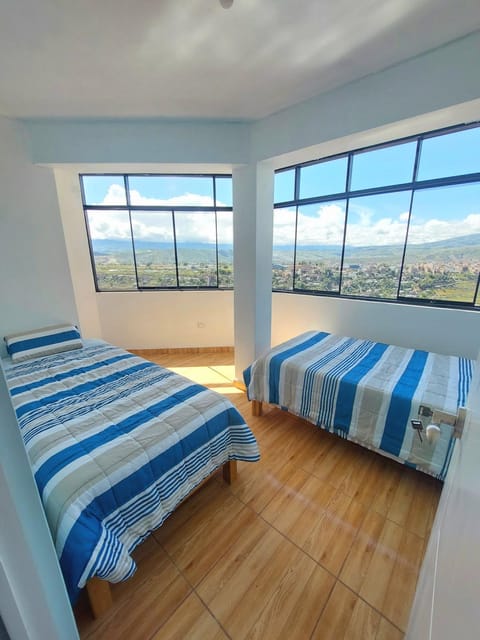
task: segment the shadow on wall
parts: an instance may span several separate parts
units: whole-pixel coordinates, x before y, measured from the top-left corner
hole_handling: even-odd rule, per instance
[[[0,616],[0,640],[10,640],[10,637],[4,625],[3,620]]]

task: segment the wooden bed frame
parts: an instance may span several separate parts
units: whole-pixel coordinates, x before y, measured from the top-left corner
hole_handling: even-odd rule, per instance
[[[91,610],[94,618],[98,618],[104,614],[113,604],[113,600],[109,582],[100,578],[94,577],[87,582],[86,587],[87,594]],[[223,465],[222,472],[224,481],[228,484],[234,482],[237,476],[237,460],[230,460]],[[178,506],[200,489],[217,471],[216,469],[215,472],[203,480]]]

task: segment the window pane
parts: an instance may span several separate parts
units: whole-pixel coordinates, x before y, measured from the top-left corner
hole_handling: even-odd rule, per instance
[[[92,205],[126,205],[126,199],[124,177],[111,175],[112,176],[81,176],[82,180],[85,200],[85,204]]]
[[[480,127],[465,130],[424,139],[422,143],[418,174],[418,180],[422,180],[480,172]]]
[[[99,290],[137,289],[128,211],[90,211],[86,211],[98,286]]]
[[[475,184],[422,190],[416,191],[414,195],[411,223],[409,228],[404,268],[401,283],[400,295],[415,298],[473,303],[480,262],[480,182]]]
[[[131,211],[134,240],[135,255],[137,265],[138,283],[140,287],[177,287],[177,281],[173,235],[172,213],[168,212],[145,212]]]
[[[295,246],[295,228],[296,212],[295,208],[275,208],[273,215],[273,248],[272,271],[272,289],[293,290],[293,285],[294,252]]]
[[[233,275],[233,216],[232,212],[217,212],[217,225],[218,247],[218,263],[219,287],[226,288],[233,288],[234,284]]]
[[[232,206],[232,180],[231,176],[223,178],[217,177],[215,178],[216,196],[216,206]]]
[[[216,241],[215,213],[195,212],[175,212],[175,223],[179,279],[179,287],[217,287]]]
[[[172,205],[189,206],[213,206],[213,178],[202,176],[129,176],[128,179],[131,205],[150,206],[161,205],[168,206]]]
[[[349,199],[349,205],[342,277],[341,294],[393,299],[397,297],[399,279],[408,221],[411,191]]]
[[[300,168],[300,199],[346,192],[347,157],[343,157],[338,159],[322,162],[306,166]]]
[[[275,172],[274,177],[274,202],[277,203],[290,201],[294,199],[295,181],[295,169],[286,170]]]
[[[357,190],[411,182],[413,178],[414,165],[417,141],[389,146],[369,151],[360,152],[353,155],[351,183],[351,190]]]
[[[335,292],[339,292],[340,268],[345,218],[345,201],[338,201],[330,203],[310,205],[299,207],[297,226],[297,245],[295,279],[295,288]]]

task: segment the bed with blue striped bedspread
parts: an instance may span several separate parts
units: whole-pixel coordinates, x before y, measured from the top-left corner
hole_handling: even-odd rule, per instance
[[[116,583],[131,576],[136,567],[129,553],[168,517],[179,503],[204,479],[228,460],[257,461],[259,453],[255,437],[239,413],[228,399],[175,373],[106,343],[97,343],[80,349],[11,365],[5,371],[18,420],[72,603],[90,577],[97,576]]]
[[[338,336],[324,332],[310,331],[275,347],[245,370],[244,377],[250,399],[277,405],[327,430],[442,479],[445,477],[454,444],[451,428],[443,424],[440,438],[433,445],[411,428],[410,419],[417,419],[420,405],[455,414],[458,408],[465,406],[474,364],[471,360],[410,349],[364,340]]]

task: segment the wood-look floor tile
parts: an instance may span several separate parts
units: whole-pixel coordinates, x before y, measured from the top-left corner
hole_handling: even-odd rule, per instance
[[[354,591],[358,593],[369,571],[373,555],[383,530],[386,519],[373,511],[369,511],[366,516],[361,526],[353,543],[340,575],[340,579]]]
[[[398,627],[405,630],[425,547],[425,541],[421,538],[374,512],[369,512],[353,544],[340,576],[341,580]]]
[[[226,640],[228,638],[218,623],[196,595],[192,592],[183,602],[153,637],[152,640]]]
[[[424,541],[416,535],[404,530],[394,567],[381,609],[381,613],[403,631],[406,631],[410,610],[421,565],[424,554]]]
[[[402,640],[424,551],[440,495],[440,482],[352,444],[267,404],[262,417],[252,417],[250,404],[243,392],[228,395],[255,432],[262,453],[261,463],[238,462],[238,481],[227,487],[218,474],[174,512],[156,533],[133,552],[139,568],[132,579],[111,587],[115,605],[101,620],[93,621],[82,597],[76,612],[81,638],[90,640],[170,638],[254,640],[320,638]],[[163,354],[159,357],[161,366],[190,367],[190,374],[222,391],[232,370],[232,353]],[[205,365],[214,371],[200,371]]]
[[[114,616],[124,607],[132,591],[138,589],[143,582],[149,579],[152,584],[156,583],[158,575],[166,575],[168,580],[173,580],[178,573],[165,551],[161,548],[152,535],[133,551],[132,555],[137,565],[137,569],[131,578],[125,581],[110,585],[113,599],[113,606],[106,614],[99,619],[93,619],[85,592],[81,594],[80,603],[75,609],[77,624],[82,637],[84,638],[96,635],[100,627],[104,626],[110,617]]]
[[[239,539],[244,535],[245,530],[251,526],[257,517],[253,511],[240,503],[240,509],[232,509],[231,513],[219,512],[205,524],[198,526],[194,534],[187,539],[182,537],[166,543],[165,547],[175,563],[187,579],[193,586],[197,585],[230,548],[238,543]]]
[[[356,460],[352,464],[352,472],[342,483],[340,487],[343,492],[370,507],[375,500],[381,486],[383,467],[383,461],[380,456],[370,451],[363,450],[358,446],[356,446]]]
[[[309,530],[312,522],[317,522],[323,515],[329,500],[333,498],[335,490],[331,485],[321,483],[318,479],[300,469],[296,469],[286,483],[281,487],[273,498],[262,512],[262,517],[287,536],[296,523],[303,529]]]
[[[257,620],[246,636],[247,640],[277,640],[281,638],[289,638],[299,640],[310,638],[319,616],[329,596],[334,584],[334,578],[308,557],[297,552],[292,558],[292,562],[280,580],[276,589]]]
[[[198,540],[206,532],[213,530],[216,525],[221,525],[236,517],[244,506],[232,493],[226,484],[213,484],[209,492],[207,501],[199,497],[202,504],[200,509],[191,508],[189,517],[181,522],[182,537],[178,536],[166,527],[164,532],[162,527],[154,534],[156,538],[165,548],[170,555],[174,555],[191,540]],[[173,521],[171,526],[178,532],[175,513],[171,516]]]
[[[403,640],[404,634],[399,630],[395,627],[387,620],[381,615],[380,621],[375,640]]]
[[[218,583],[215,567],[199,586],[197,590],[200,596],[231,637],[239,640],[245,637],[264,610],[271,599],[278,591],[287,574],[293,572],[304,556],[304,554],[277,532],[269,528],[247,556],[241,558],[221,589],[215,587],[212,591],[212,583]],[[223,560],[229,556],[228,552]]]
[[[252,552],[257,549],[260,542],[263,539],[270,528],[263,520],[257,517],[245,531],[238,543],[227,551],[222,558],[222,562],[215,565],[205,578],[201,581],[196,590],[204,602],[208,603],[212,600],[220,593],[226,591],[228,585],[233,578],[237,576],[237,572]],[[229,586],[232,597],[237,597],[241,598],[242,593],[237,596]],[[239,584],[241,588],[243,584],[241,580]]]
[[[321,480],[333,484],[337,489],[351,472],[348,462],[348,458],[351,454],[351,445],[345,441],[341,441],[329,433],[330,441],[324,441],[322,448],[312,459],[302,463],[302,468],[311,473]]]
[[[254,464],[248,463],[238,463],[238,475],[235,483],[231,485],[231,490],[234,495],[246,505],[260,514],[281,488],[288,482],[290,477],[295,471],[295,466],[288,463],[282,464],[278,462],[275,464],[268,464],[263,458],[259,462]]]
[[[423,538],[427,538],[430,532],[433,518],[432,516],[436,511],[438,501],[441,491],[441,484],[434,479],[425,478],[426,481],[416,483],[415,491],[404,526],[413,533]]]
[[[161,565],[155,565],[149,576],[135,589],[130,589],[128,597],[128,604],[124,601],[115,601],[115,594],[113,588],[114,604],[114,609],[109,617],[99,625],[95,632],[95,637],[100,639],[131,640],[144,640],[151,637],[172,614],[191,591],[191,587],[170,561],[167,566]],[[124,615],[127,610],[129,615]]]
[[[335,497],[329,502],[326,513],[321,522],[311,532],[302,547],[323,566],[336,575],[338,575],[349,552],[367,512],[366,507],[338,490]]]
[[[371,561],[366,575],[361,586],[359,593],[361,597],[378,610],[382,612],[382,607],[385,601],[387,591],[395,566],[402,540],[403,528],[387,519],[385,520],[381,535],[373,552]]]
[[[380,614],[362,600],[355,594],[339,582],[337,582],[312,636],[312,640],[375,640],[380,622]]]
[[[419,473],[407,468],[401,478],[398,484],[394,500],[391,505],[387,514],[387,517],[401,526],[406,526],[413,501],[417,490],[418,478],[418,474]]]
[[[340,571],[367,511],[366,507],[340,491],[324,483],[314,476],[309,476],[305,481],[299,492],[289,494],[284,488],[261,515],[323,566],[336,575]]]
[[[164,522],[161,526],[152,533],[160,544],[163,540],[174,536],[179,531],[183,530],[184,524],[194,516],[203,510],[208,503],[215,499],[222,489],[225,491],[225,497],[228,492],[228,488],[222,484],[220,485],[221,489],[218,488],[218,485],[213,478],[203,485],[198,491],[188,498],[181,504],[177,508]]]
[[[400,464],[380,456],[381,464],[381,477],[376,495],[370,506],[371,509],[386,517],[394,499],[402,476],[406,469]]]

